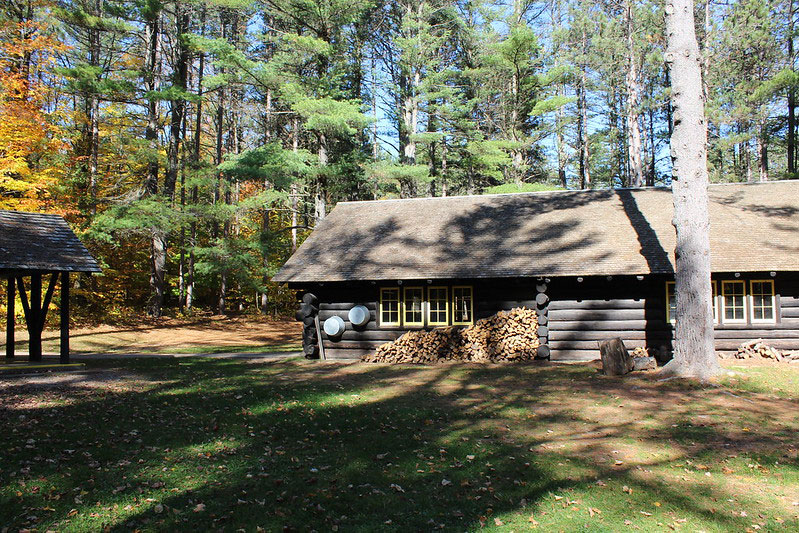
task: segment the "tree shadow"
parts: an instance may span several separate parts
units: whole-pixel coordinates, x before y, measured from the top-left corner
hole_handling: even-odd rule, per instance
[[[432,368],[290,362],[256,364],[228,361],[133,361],[124,370],[147,379],[84,389],[78,380],[65,384],[62,392],[75,400],[59,406],[57,394],[42,408],[27,400],[37,393],[19,385],[3,385],[0,421],[7,430],[0,438],[5,454],[0,477],[0,523],[15,527],[55,527],[85,529],[234,529],[305,530],[336,527],[346,530],[386,530],[477,529],[514,513],[563,514],[561,525],[567,528],[575,504],[564,505],[554,495],[634,488],[627,505],[637,508],[659,501],[721,529],[738,529],[749,523],[743,518],[712,511],[710,502],[731,497],[724,489],[700,483],[676,484],[645,472],[665,467],[673,457],[625,455],[623,465],[616,464],[617,453],[631,437],[646,451],[670,448],[672,456],[708,459],[724,450],[743,448],[771,453],[797,434],[775,434],[769,422],[749,433],[725,423],[731,406],[741,416],[768,419],[769,413],[797,408],[797,402],[734,399],[734,406],[718,402],[712,391],[634,378],[625,381],[601,377],[584,366],[526,365],[443,365]],[[617,400],[652,407],[655,423],[634,416],[612,417]],[[719,423],[694,424],[699,414],[720,418]],[[624,510],[602,509],[607,518]],[[689,489],[705,491],[699,499]]]

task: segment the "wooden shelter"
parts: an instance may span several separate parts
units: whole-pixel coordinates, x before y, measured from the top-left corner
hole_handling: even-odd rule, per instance
[[[61,295],[60,318],[60,363],[69,363],[69,302],[70,272],[100,273],[98,264],[76,236],[62,217],[57,215],[0,210],[0,277],[7,279],[6,359],[15,358],[15,303],[18,292],[23,307],[29,338],[29,360],[40,361],[42,357],[42,334],[49,306],[56,287],[60,280]],[[43,293],[45,280],[47,284]]]
[[[352,358],[373,352],[378,345],[396,339],[406,331],[468,325],[501,311],[523,306],[538,310],[539,356],[563,360],[593,359],[598,356],[597,341],[620,336],[628,347],[645,347],[662,359],[670,357],[674,334],[674,263],[675,237],[672,194],[669,188],[590,190],[339,203],[273,279],[303,293],[310,293],[297,317],[306,321],[305,354],[317,355],[319,340],[327,358]],[[799,349],[799,181],[782,181],[757,184],[718,184],[709,187],[716,348],[721,351],[735,350],[740,343],[759,338],[780,349]],[[342,319],[337,337],[314,332],[314,318],[322,324],[335,315]],[[361,305],[369,310],[369,321],[359,325],[349,320],[349,310]]]

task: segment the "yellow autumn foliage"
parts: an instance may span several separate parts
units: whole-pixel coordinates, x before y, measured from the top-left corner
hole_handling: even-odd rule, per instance
[[[59,129],[51,120],[44,108],[45,98],[45,86],[37,81],[37,73],[45,68],[51,72],[54,54],[65,47],[52,36],[48,27],[37,21],[23,20],[0,27],[0,209],[41,210],[47,202],[49,188],[58,180],[62,173],[61,169],[53,165],[53,157],[63,146]]]

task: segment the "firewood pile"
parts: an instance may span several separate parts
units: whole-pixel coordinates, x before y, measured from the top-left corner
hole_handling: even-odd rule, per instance
[[[488,318],[479,320],[474,324],[465,328],[455,326],[435,329],[430,331],[409,331],[396,340],[379,346],[375,353],[364,356],[361,360],[369,362],[398,363],[432,363],[446,361],[481,362],[497,362],[531,360],[535,358],[539,342],[537,334],[537,315],[535,310],[521,307],[506,311],[502,311]]]
[[[795,362],[799,363],[799,351],[784,351],[767,344],[761,339],[756,339],[741,344],[735,354],[735,358],[739,359],[762,358],[773,359],[777,361]]]

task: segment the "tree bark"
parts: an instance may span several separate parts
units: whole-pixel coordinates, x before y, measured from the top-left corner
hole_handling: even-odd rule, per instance
[[[299,176],[294,176],[294,180],[291,184],[290,192],[291,210],[291,250],[293,254],[298,248],[298,234],[297,227],[299,223],[299,187],[296,180],[299,179]],[[299,144],[299,131],[300,127],[298,117],[292,118],[292,150],[294,154],[298,154]]]
[[[701,58],[695,32],[693,0],[667,0],[665,11],[668,42],[666,60],[671,73],[674,128],[671,140],[671,150],[673,165],[672,185],[674,206],[673,222],[676,232],[676,322],[673,360],[664,368],[664,372],[680,376],[707,379],[718,373],[720,369],[714,349],[713,315],[711,297],[711,273],[708,202],[707,140],[701,71]]]
[[[630,187],[641,187],[644,182],[642,156],[642,145],[638,106],[640,92],[634,37],[632,0],[626,0],[625,11],[625,23],[628,53],[627,64],[627,71],[625,79],[627,92],[626,107],[627,146],[630,181]]]
[[[768,144],[768,137],[767,126],[764,121],[759,128],[760,130],[757,139],[758,164],[759,182],[765,182],[769,180]]]
[[[185,35],[188,31],[189,23],[189,14],[180,1],[175,2],[176,34],[177,48],[173,73],[172,85],[182,94],[170,102],[171,117],[170,124],[170,136],[167,150],[168,156],[168,163],[165,178],[163,196],[168,197],[173,196],[176,187],[178,172],[180,150],[182,142],[182,129],[185,112],[186,101],[184,96],[187,86],[189,51],[186,45]]]
[[[160,318],[164,302],[165,288],[166,246],[166,236],[163,228],[153,227],[151,231],[150,277],[151,296],[148,305],[148,315]],[[145,84],[148,91],[152,93],[156,92],[159,87],[158,81],[160,18],[160,7],[151,4],[148,9],[146,17],[146,47],[145,70]],[[145,134],[149,149],[145,190],[151,196],[155,196],[159,191],[158,181],[159,173],[158,152],[159,148],[158,131],[158,105],[155,96],[147,99],[147,122]]]
[[[197,76],[197,100],[194,132],[193,165],[195,169],[199,168],[201,156],[202,112],[204,61],[204,54],[199,51],[199,56]],[[190,243],[188,269],[188,277],[186,289],[186,312],[191,312],[193,308],[195,288],[195,248],[197,240],[197,222],[193,215],[190,225]],[[198,185],[192,185],[191,200],[192,209],[195,209],[199,198]],[[200,23],[201,35],[204,35],[206,11],[204,3],[200,5]]]
[[[579,81],[577,85],[577,103],[578,107],[577,128],[579,151],[578,159],[580,188],[585,189],[591,187],[590,162],[589,157],[589,141],[587,129],[587,76],[586,72],[587,68],[582,58],[581,60]],[[588,52],[587,36],[584,28],[582,34],[581,47],[583,59]]]
[[[325,218],[326,214],[326,168],[328,164],[328,145],[327,136],[323,133],[318,133],[318,158],[320,170],[319,175],[315,181],[314,198],[314,223],[315,225]]]
[[[796,171],[795,143],[796,123],[795,111],[796,107],[796,98],[794,86],[791,84],[788,90],[788,96],[787,100],[788,110],[787,154],[787,171],[791,178]],[[789,18],[788,43],[788,61],[791,69],[795,70],[794,45],[794,0],[789,0]]]

